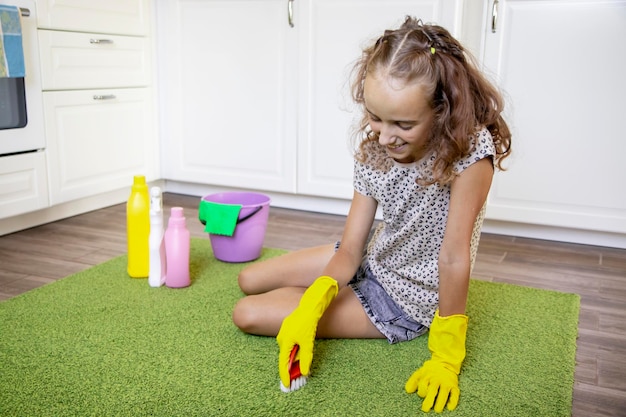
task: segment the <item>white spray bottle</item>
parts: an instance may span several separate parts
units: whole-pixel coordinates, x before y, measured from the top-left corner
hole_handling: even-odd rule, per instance
[[[166,273],[166,260],[164,234],[162,200],[162,196],[160,187],[152,187],[150,191],[150,223],[149,246],[149,273],[148,282],[151,287],[160,287],[165,283]]]

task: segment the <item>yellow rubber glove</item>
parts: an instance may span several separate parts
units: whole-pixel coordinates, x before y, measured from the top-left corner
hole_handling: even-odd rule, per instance
[[[288,316],[284,319],[276,339],[280,349],[279,358],[279,373],[281,381],[285,387],[290,387],[289,359],[292,349],[295,345],[299,345],[299,357],[301,374],[305,376],[309,374],[313,355],[313,349],[318,323],[324,312],[338,293],[338,285],[336,280],[327,276],[321,276],[315,280],[311,286],[304,293],[297,308]]]
[[[448,410],[454,410],[458,404],[460,393],[458,381],[461,365],[465,357],[466,351],[465,347],[468,319],[467,315],[454,315],[441,318],[437,309],[429,331],[428,347],[431,353],[431,359],[426,361],[408,380],[405,387],[407,393],[413,393],[417,390],[418,395],[423,398],[422,411],[429,412],[433,406],[436,413],[442,412],[446,403]]]

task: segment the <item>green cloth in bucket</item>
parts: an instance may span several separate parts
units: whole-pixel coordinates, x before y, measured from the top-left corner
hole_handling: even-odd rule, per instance
[[[202,200],[199,206],[199,219],[205,223],[205,232],[212,234],[228,236],[232,236],[235,230],[242,205],[216,203],[208,201]]]

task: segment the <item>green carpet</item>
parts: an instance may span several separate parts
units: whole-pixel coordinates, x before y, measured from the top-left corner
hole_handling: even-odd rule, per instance
[[[191,259],[192,285],[186,289],[150,288],[146,281],[126,277],[126,257],[120,257],[0,304],[0,416],[143,416],[419,416],[421,398],[404,393],[404,382],[427,357],[427,337],[393,346],[382,340],[318,340],[312,375],[304,389],[288,394],[280,392],[277,365],[278,350],[274,339],[242,334],[231,322],[231,310],[241,295],[235,278],[243,265],[220,263],[211,256],[209,240],[193,239]],[[453,416],[571,416],[571,409],[579,302],[577,295],[472,280],[468,308],[470,320],[467,342],[468,354],[460,377],[461,401]],[[263,249],[263,259],[281,254],[281,250]]]

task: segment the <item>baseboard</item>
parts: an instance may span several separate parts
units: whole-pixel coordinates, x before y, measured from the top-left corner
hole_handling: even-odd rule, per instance
[[[128,199],[130,191],[130,184],[129,187],[108,192],[85,198],[75,200],[39,210],[7,218],[0,219],[0,236],[27,229],[51,222],[67,218],[95,210],[114,205],[123,203]],[[150,182],[149,186],[159,185],[163,187],[163,181],[159,180],[160,181]]]
[[[504,235],[581,244],[626,249],[626,235],[620,234],[577,229],[498,221],[486,219],[483,226],[483,232]],[[350,205],[350,200],[336,199],[313,196],[286,194],[262,191],[271,198],[271,205],[277,207],[339,215],[347,215]],[[233,188],[210,186],[200,184],[186,183],[166,180],[164,187],[165,191],[170,192],[198,196],[227,191],[237,191]],[[380,211],[376,218],[381,219]]]
[[[525,224],[485,219],[482,230],[482,232],[487,233],[554,241],[615,248],[626,249],[626,235],[622,234],[604,232],[600,232],[588,230],[546,226],[542,225]]]
[[[524,224],[486,219],[483,226],[483,232],[497,234],[572,243],[626,249],[626,235],[622,234],[528,224]],[[65,203],[44,209],[0,220],[0,236],[117,204],[125,202],[129,194],[129,188],[125,188],[106,193]],[[271,198],[271,205],[275,207],[339,215],[346,216],[349,210],[350,200],[262,191]],[[149,184],[151,186],[158,185],[166,192],[176,193],[201,197],[208,194],[227,191],[234,191],[233,187],[222,187],[166,180],[160,180]],[[382,218],[378,212],[377,219]]]

